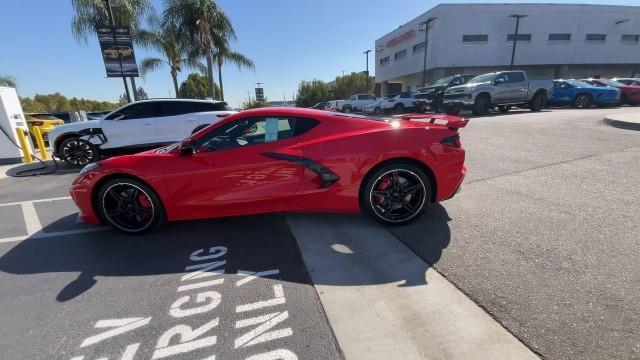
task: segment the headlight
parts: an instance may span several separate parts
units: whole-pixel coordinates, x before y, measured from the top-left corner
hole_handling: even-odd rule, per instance
[[[93,162],[95,163],[90,163],[85,166],[80,172],[79,174],[82,175],[87,173],[100,167],[102,165],[98,162]]]

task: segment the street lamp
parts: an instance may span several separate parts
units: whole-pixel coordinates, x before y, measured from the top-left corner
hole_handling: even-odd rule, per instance
[[[525,18],[529,15],[517,14],[512,14],[508,16],[516,19],[514,36],[513,37],[513,42],[511,58],[510,67],[513,68],[514,64],[517,40],[518,36],[519,24],[521,18]]]
[[[425,21],[420,23],[419,31],[425,31],[424,52],[423,64],[422,79],[422,86],[424,87],[426,84],[426,73],[427,59],[428,37],[428,33],[430,25],[433,21],[437,19],[436,17],[430,17]]]
[[[362,53],[366,55],[366,77],[367,75],[366,84],[367,88],[366,86],[367,93],[369,93],[369,81],[370,83],[369,74],[369,63],[368,59],[369,57],[369,53],[373,50],[367,50]]]

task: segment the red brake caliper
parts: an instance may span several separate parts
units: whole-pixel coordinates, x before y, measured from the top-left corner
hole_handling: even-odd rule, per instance
[[[152,205],[149,199],[143,194],[139,194],[137,198],[138,204],[142,207],[146,209],[148,209],[152,207]]]
[[[379,184],[377,190],[381,191],[385,191],[388,187],[390,183],[390,177],[386,176],[388,177],[383,178]],[[375,198],[376,202],[380,203],[384,200],[384,196],[382,195],[375,195]]]

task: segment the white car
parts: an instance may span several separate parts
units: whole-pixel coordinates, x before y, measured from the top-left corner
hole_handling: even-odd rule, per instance
[[[355,112],[362,110],[365,107],[375,102],[376,100],[375,96],[367,94],[358,94],[351,96],[348,100],[344,100],[344,102],[339,110],[346,113]]]
[[[389,99],[393,98],[395,96],[388,96],[378,99],[373,103],[364,107],[363,112],[367,114],[372,114],[377,115],[382,114],[382,103]]]
[[[155,99],[135,102],[126,105],[111,112],[101,119],[83,122],[65,124],[57,127],[49,133],[49,139],[54,155],[72,165],[81,166],[99,160],[101,155],[143,151],[178,141],[235,112],[225,102],[206,100],[178,99]]]
[[[398,114],[403,113],[405,110],[414,108],[414,99],[411,93],[407,92],[402,93],[397,95],[382,102],[382,111],[389,112],[393,112]]]

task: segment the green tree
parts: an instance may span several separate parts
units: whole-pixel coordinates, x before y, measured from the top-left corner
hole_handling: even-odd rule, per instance
[[[336,99],[344,99],[349,97],[352,95],[360,93],[373,93],[375,85],[375,78],[370,76],[368,82],[367,80],[368,76],[363,72],[352,72],[351,74],[343,76],[336,77],[333,87],[333,97]]]
[[[96,31],[96,27],[102,25],[110,25],[107,1],[103,0],[70,0],[75,13],[71,22],[71,26],[73,37],[79,42],[87,43],[89,37],[94,35]],[[152,10],[152,5],[150,0],[119,0],[112,3],[113,15],[115,24],[119,26],[129,26],[133,34],[136,34],[140,26],[140,19],[144,17],[148,12]]]
[[[11,87],[16,88],[17,86],[16,79],[11,76],[4,75],[0,75],[0,86]]]
[[[315,79],[311,81],[303,81],[299,83],[298,90],[296,100],[296,105],[300,107],[310,107],[320,102],[329,100],[329,86],[325,82]]]
[[[68,111],[83,110],[87,111],[106,110],[114,109],[118,105],[114,103],[103,101],[98,101],[74,97],[70,99],[59,93],[41,95],[43,94],[36,94],[33,99],[28,97],[20,98],[20,101],[24,112],[40,113],[49,112]]]
[[[229,45],[227,39],[221,39],[224,40],[222,43],[215,43],[215,57],[218,69],[219,82],[220,90],[220,99],[224,101],[224,93],[222,77],[222,67],[225,62],[229,62],[235,65],[240,69],[244,68],[251,69],[255,69],[255,65],[253,61],[244,55],[240,53],[230,50]]]
[[[206,77],[197,73],[192,73],[188,75],[186,80],[181,83],[179,90],[179,97],[184,98],[200,99],[204,99],[208,97],[208,81]],[[218,92],[217,84],[213,84],[216,87],[215,92]]]
[[[138,87],[137,91],[136,89],[137,98],[140,100],[145,100],[149,99],[148,95],[145,90],[141,87]]]
[[[34,100],[42,104],[47,112],[53,112],[70,111],[71,109],[70,104],[68,98],[57,92],[53,94],[43,95],[37,94],[34,96]]]
[[[198,61],[199,53],[191,49],[187,39],[181,32],[178,24],[174,21],[160,21],[156,14],[152,13],[149,17],[148,22],[150,30],[140,30],[138,34],[139,42],[144,46],[155,50],[162,54],[162,58],[156,57],[150,57],[144,58],[141,62],[141,72],[143,76],[165,65],[169,68],[173,83],[175,96],[179,98],[178,91],[178,82],[177,77],[182,68],[186,67],[206,72],[206,67]]]
[[[176,21],[187,34],[200,51],[205,56],[207,64],[207,74],[209,85],[209,97],[214,98],[213,61],[213,54],[214,44],[222,44],[231,39],[236,39],[235,31],[229,19],[220,7],[212,0],[167,0],[166,7],[163,14],[163,22],[167,22]]]
[[[267,100],[266,97],[264,101],[260,101],[253,99],[246,100],[241,104],[242,109],[251,109],[256,108],[269,107],[270,105]]]
[[[24,98],[20,98],[21,105],[24,112],[29,113],[40,113],[45,112],[47,111],[44,105],[28,97]]]

